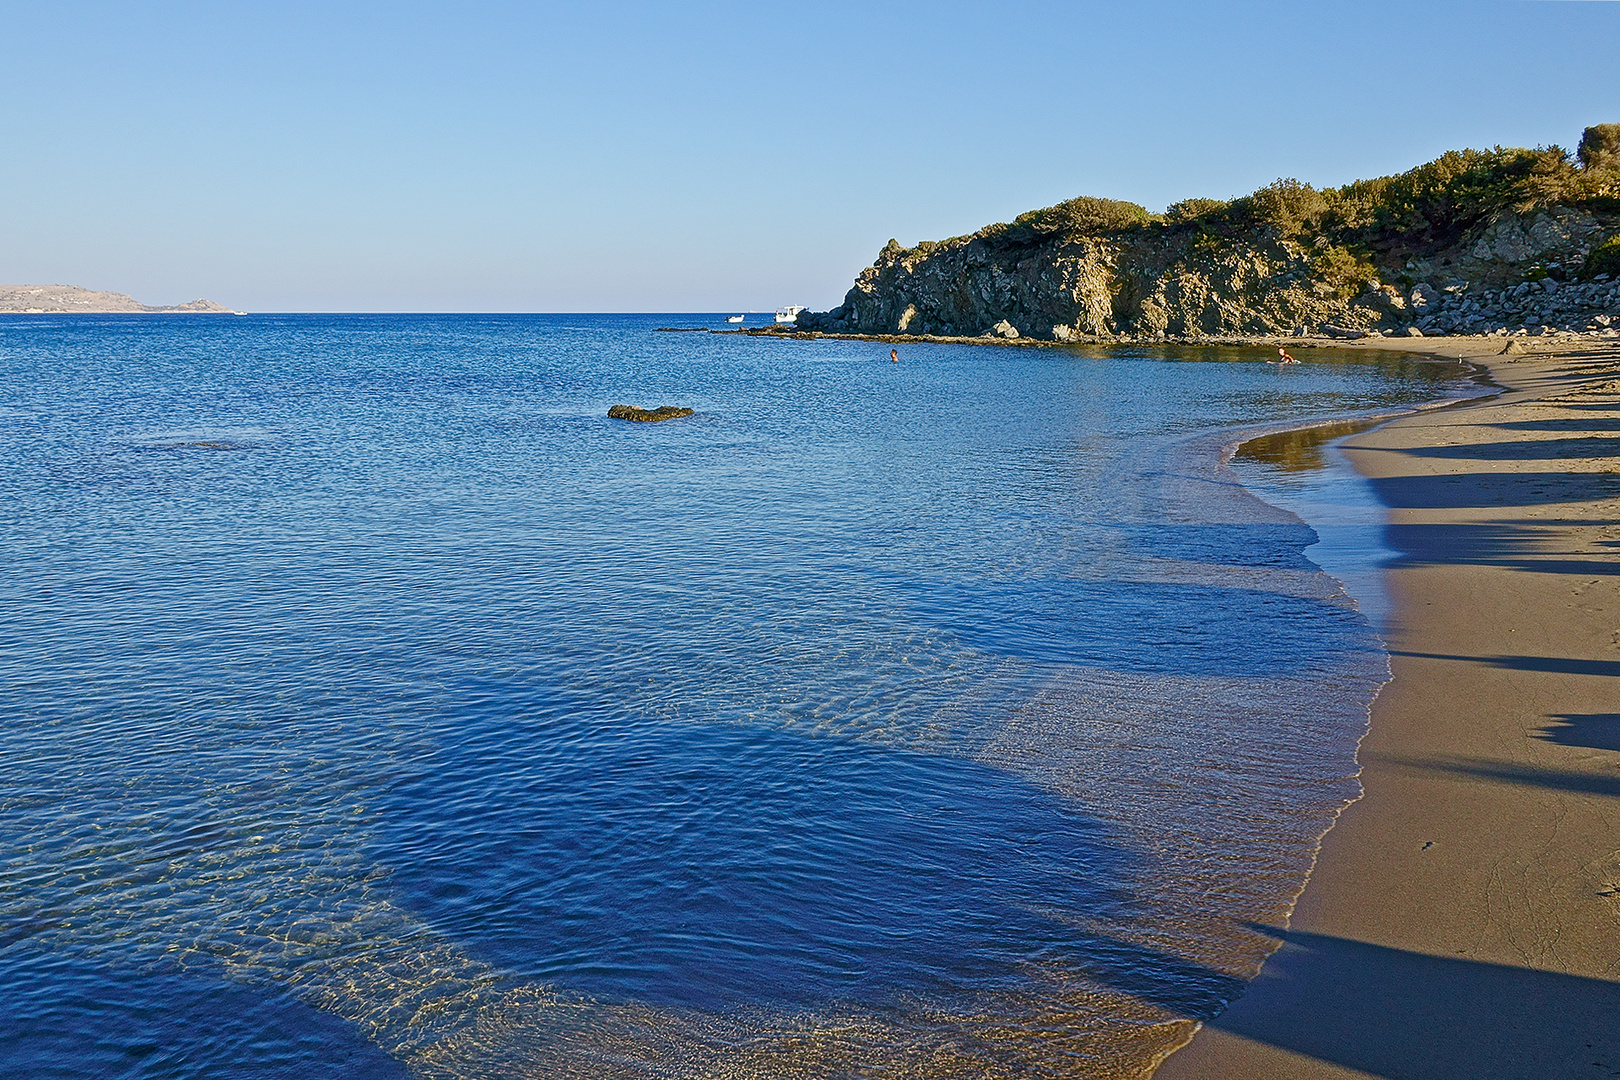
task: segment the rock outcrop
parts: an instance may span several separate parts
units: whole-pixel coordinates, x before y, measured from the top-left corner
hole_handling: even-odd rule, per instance
[[[611,406],[607,414],[609,418],[620,419],[639,422],[654,422],[694,415],[694,409],[664,405],[652,410],[624,404]]]
[[[1616,220],[1561,206],[1528,213],[1500,211],[1459,242],[1408,265],[1374,265],[1352,289],[1321,272],[1315,250],[1294,240],[1262,232],[1212,244],[1199,230],[1162,225],[1111,237],[1061,236],[1008,239],[980,234],[904,250],[892,241],[862,274],[838,308],[799,316],[798,329],[810,331],[1038,339],[1069,341],[1105,338],[1307,333],[1344,336],[1418,329],[1478,332],[1486,327],[1588,329],[1597,318],[1619,314],[1614,283],[1605,274],[1590,283],[1561,282],[1552,274],[1582,265],[1593,247],[1618,229]]]
[[[967,235],[904,249],[892,239],[835,309],[801,314],[796,329],[815,332],[1069,341],[1309,333],[1345,337],[1409,332],[1481,332],[1486,329],[1600,329],[1617,316],[1615,286],[1605,269],[1620,236],[1620,173],[1582,158],[1579,167],[1559,149],[1460,151],[1404,174],[1320,192],[1296,181],[1282,181],[1238,201],[1190,200],[1157,217],[1132,204],[1081,198]]]

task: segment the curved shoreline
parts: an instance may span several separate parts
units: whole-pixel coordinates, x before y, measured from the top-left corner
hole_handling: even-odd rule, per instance
[[[1486,368],[1474,365],[1476,379],[1490,387],[1485,393],[1470,397],[1437,399],[1370,414],[1322,418],[1304,422],[1281,422],[1244,430],[1215,447],[1217,466],[1234,472],[1234,482],[1254,499],[1292,516],[1318,534],[1320,544],[1322,523],[1307,515],[1304,509],[1277,499],[1278,492],[1258,488],[1234,468],[1233,461],[1252,443],[1295,434],[1321,432],[1320,446],[1334,446],[1353,436],[1419,413],[1467,406],[1497,396],[1505,390],[1489,380]],[[1365,613],[1365,598],[1352,591],[1336,558],[1331,566],[1319,560],[1319,553],[1306,555],[1320,572],[1336,582],[1365,618],[1383,659],[1383,676],[1362,704],[1359,726],[1349,747],[1350,771],[1346,774],[1356,781],[1356,792],[1333,809],[1304,852],[1305,866],[1296,886],[1280,900],[1280,924],[1287,927],[1317,865],[1325,839],[1346,811],[1366,794],[1360,783],[1360,749],[1371,727],[1373,704],[1393,677],[1389,667],[1389,646],[1385,638],[1385,627]],[[1181,1037],[1152,1056],[1147,1066],[1149,1076],[1196,1037],[1204,1023],[1184,1020]],[[1277,942],[1248,974],[1246,983],[1255,980],[1281,942]],[[1322,470],[1338,469],[1359,476],[1351,466],[1328,464]],[[1377,571],[1376,564],[1371,563],[1360,569]]]
[[[1487,368],[1474,364],[1475,379],[1490,388],[1476,397],[1441,398],[1380,412],[1318,419],[1306,422],[1280,422],[1257,429],[1246,429],[1218,446],[1216,453],[1219,466],[1233,471],[1236,483],[1253,498],[1292,516],[1317,533],[1321,544],[1329,543],[1321,534],[1322,522],[1310,516],[1306,509],[1278,499],[1278,492],[1254,486],[1253,477],[1244,477],[1234,466],[1233,462],[1250,444],[1295,434],[1320,433],[1319,446],[1336,446],[1351,437],[1395,421],[1429,411],[1463,407],[1498,396],[1505,389],[1489,380]],[[1287,927],[1317,865],[1325,839],[1346,811],[1366,794],[1360,783],[1360,751],[1371,726],[1373,703],[1393,676],[1389,667],[1389,648],[1383,624],[1366,613],[1366,598],[1352,589],[1340,559],[1322,561],[1313,544],[1306,555],[1321,572],[1337,582],[1366,620],[1383,659],[1383,676],[1362,704],[1359,727],[1349,748],[1351,770],[1346,774],[1356,780],[1356,792],[1333,809],[1319,831],[1311,838],[1305,854],[1305,868],[1293,890],[1281,899],[1279,924]],[[1148,1063],[1149,1075],[1194,1039],[1204,1023],[1185,1021],[1180,1039],[1160,1050]],[[1249,974],[1245,985],[1257,977],[1281,942],[1277,942]],[[1348,463],[1321,465],[1321,470],[1337,470],[1360,476]],[[1379,571],[1375,561],[1358,568],[1369,573]],[[1368,521],[1369,532],[1376,527]]]
[[[1506,358],[1499,339],[1444,339],[1486,370],[1504,391],[1487,399],[1401,416],[1342,441],[1343,452],[1380,493],[1396,558],[1384,575],[1395,607],[1386,632],[1393,678],[1378,692],[1357,756],[1364,795],[1341,812],[1323,837],[1287,927],[1261,928],[1280,944],[1245,994],[1158,1069],[1161,1078],[1520,1077],[1589,1074],[1596,1063],[1620,1068],[1620,1036],[1598,1018],[1620,1012],[1620,777],[1616,777],[1620,690],[1620,602],[1612,551],[1620,531],[1620,437],[1605,445],[1620,423],[1620,351],[1610,346]],[[1435,340],[1385,341],[1374,346],[1433,353]]]

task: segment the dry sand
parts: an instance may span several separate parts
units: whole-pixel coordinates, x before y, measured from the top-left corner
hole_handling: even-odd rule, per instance
[[[1418,1080],[1620,1077],[1620,347],[1589,340],[1523,356],[1499,356],[1501,338],[1400,343],[1412,349],[1483,360],[1508,392],[1488,403],[1412,416],[1349,440],[1346,450],[1388,504],[1388,539],[1399,555],[1387,574],[1395,610],[1386,634],[1394,678],[1377,699],[1360,756],[1365,794],[1332,828],[1287,930],[1270,929],[1283,943],[1243,997],[1159,1069],[1158,1080],[1280,1080],[1369,1076]]]

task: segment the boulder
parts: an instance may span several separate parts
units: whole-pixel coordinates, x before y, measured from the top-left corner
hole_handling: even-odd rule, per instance
[[[1020,333],[1007,319],[1002,319],[991,328],[991,333],[997,336],[1010,340],[1020,338]]]
[[[694,415],[694,409],[664,405],[652,410],[624,404],[611,406],[607,413],[609,418],[620,419],[639,422],[653,422]]]

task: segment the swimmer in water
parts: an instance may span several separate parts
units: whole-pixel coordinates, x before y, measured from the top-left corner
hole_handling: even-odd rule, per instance
[[[1283,365],[1300,363],[1283,349],[1283,347],[1278,347],[1279,359],[1273,362]]]
[[[898,362],[898,356],[897,349],[891,349],[891,353],[890,356],[891,362]]]

